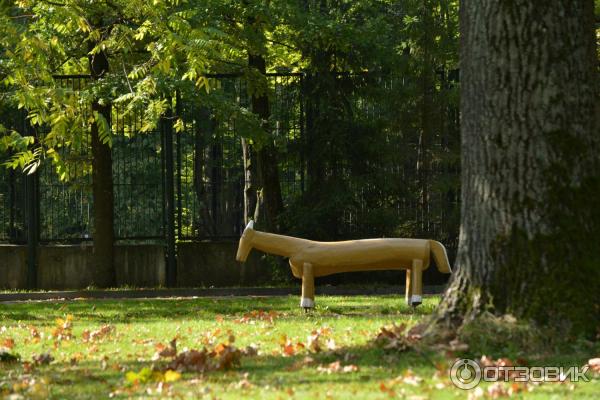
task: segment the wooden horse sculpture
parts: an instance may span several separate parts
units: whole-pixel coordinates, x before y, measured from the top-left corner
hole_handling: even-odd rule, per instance
[[[344,272],[406,269],[406,300],[409,305],[416,306],[422,303],[422,272],[429,267],[432,254],[439,271],[448,274],[451,270],[445,247],[437,241],[421,239],[401,239],[393,238],[356,240],[333,242],[320,242],[253,230],[253,221],[249,221],[241,237],[236,257],[237,261],[244,262],[253,247],[266,253],[288,257],[293,275],[302,279],[302,295],[300,305],[305,309],[314,308],[314,278]]]

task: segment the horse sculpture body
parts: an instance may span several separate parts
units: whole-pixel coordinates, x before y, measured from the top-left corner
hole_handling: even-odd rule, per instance
[[[360,271],[406,269],[406,300],[409,305],[416,306],[422,302],[422,272],[429,267],[432,254],[440,272],[451,273],[448,257],[444,246],[437,241],[421,239],[401,239],[393,238],[356,240],[333,242],[320,242],[253,230],[253,220],[246,227],[240,240],[236,260],[244,262],[252,248],[268,253],[288,257],[292,272],[295,277],[302,279],[302,290],[301,307],[314,309],[314,278],[336,273]]]

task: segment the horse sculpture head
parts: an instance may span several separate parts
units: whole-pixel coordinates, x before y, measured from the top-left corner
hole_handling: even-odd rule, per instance
[[[250,220],[244,230],[239,242],[238,251],[237,250],[236,260],[240,262],[245,262],[252,248],[252,238],[255,232],[253,228],[254,221]]]

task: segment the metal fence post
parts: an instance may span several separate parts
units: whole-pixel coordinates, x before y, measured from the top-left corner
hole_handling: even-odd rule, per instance
[[[8,237],[9,243],[17,243],[18,238],[17,237],[15,222],[16,218],[16,203],[15,199],[16,195],[15,184],[15,172],[12,168],[8,170],[8,194],[9,216],[9,226]]]
[[[25,176],[26,207],[27,217],[26,215],[27,225],[27,289],[37,289],[37,252],[39,240],[39,180],[37,172]]]
[[[165,164],[165,196],[166,230],[167,253],[166,276],[166,283],[168,287],[172,287],[176,286],[176,270],[177,266],[176,261],[175,232],[175,208],[174,179],[173,135],[173,123],[172,98],[168,99],[169,106],[161,122],[164,140]]]
[[[176,208],[176,214],[177,238],[182,238],[182,183],[181,179],[182,163],[182,152],[181,135],[176,133],[176,139],[175,143],[176,147],[176,182],[177,188],[176,197],[177,201]],[[181,97],[181,93],[177,90],[176,95],[176,103],[175,107],[176,114],[176,118],[183,120],[183,106]]]

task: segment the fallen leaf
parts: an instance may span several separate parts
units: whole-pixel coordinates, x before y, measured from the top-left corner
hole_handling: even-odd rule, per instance
[[[155,347],[156,351],[152,358],[153,362],[161,358],[171,358],[177,356],[177,338],[175,338],[170,341],[168,347],[161,343],[158,343]]]
[[[240,381],[235,384],[236,388],[241,389],[249,389],[253,387],[254,385],[248,380],[249,375],[248,373],[244,373],[243,377]]]
[[[258,355],[258,347],[255,345],[252,344],[247,346],[246,347],[242,352],[244,356],[252,357]]]
[[[73,324],[72,325],[73,316],[69,314],[63,319],[58,317],[55,321],[55,326],[51,332],[52,337],[59,342],[63,340],[69,340],[73,338],[72,330]]]
[[[328,374],[335,373],[346,373],[355,372],[359,370],[358,366],[352,364],[343,366],[340,361],[336,361],[331,363],[326,366],[318,366],[317,369],[319,372],[323,372]]]
[[[146,367],[138,372],[130,371],[126,373],[125,377],[126,381],[132,384],[136,384],[149,382],[152,378],[153,373],[152,368]]]
[[[237,366],[239,366],[242,352],[234,346],[230,344],[218,344],[210,355],[215,361],[214,365],[216,370],[227,370]]]
[[[317,353],[323,350],[320,341],[321,337],[325,337],[331,334],[331,329],[327,327],[323,327],[316,330],[312,331],[310,335],[307,337],[307,346],[310,351]],[[334,339],[327,339],[326,347],[330,350],[335,350],[336,347]]]
[[[199,351],[195,350],[188,350],[178,354],[168,365],[167,368],[177,371],[183,372],[187,371],[192,372],[198,372],[200,373],[210,369],[208,363],[208,355],[206,350]]]
[[[485,396],[485,394],[484,390],[480,387],[479,386],[474,389],[474,390],[469,392],[468,399],[469,400],[476,400],[481,398]]]
[[[487,388],[487,393],[490,398],[495,399],[502,397],[507,397],[509,396],[509,392],[502,382],[496,382],[492,384]]]
[[[262,310],[254,310],[245,314],[240,318],[233,321],[239,323],[254,324],[259,321],[264,321],[272,324],[275,319],[279,317],[279,315],[276,311],[272,311],[266,312]]]
[[[0,345],[0,347],[4,347],[10,350],[14,349],[15,343],[14,339],[10,338],[5,338]]]
[[[412,386],[416,386],[420,385],[423,380],[424,379],[416,375],[410,368],[401,375],[397,377],[389,382],[390,385],[399,385],[404,384]]]
[[[296,353],[298,351],[305,348],[304,344],[300,342],[295,343],[285,335],[280,338],[279,343],[281,348],[282,356],[287,357],[294,356]]]
[[[296,362],[287,368],[288,371],[292,371],[300,369],[306,366],[310,366],[314,364],[315,360],[311,357],[310,356],[306,356],[301,360]]]
[[[587,363],[591,371],[592,370],[594,373],[599,374],[600,374],[600,358],[593,358],[587,361],[589,362]]]
[[[405,333],[406,328],[405,324],[398,325],[392,324],[393,325],[381,327],[380,331],[374,340],[375,344],[386,349],[400,351],[405,351],[412,346],[413,342]]]
[[[180,380],[182,376],[179,372],[171,370],[167,370],[164,374],[164,382],[168,383],[173,382]]]
[[[41,339],[41,337],[40,333],[36,327],[32,326],[30,326],[29,329],[29,333],[33,341],[36,343]]]
[[[84,330],[82,334],[82,341],[87,342],[99,341],[103,339],[107,336],[111,334],[116,329],[111,325],[105,325],[98,329],[94,331]]]
[[[71,366],[77,365],[83,358],[83,354],[79,352],[73,354],[69,361]]]
[[[49,353],[43,353],[35,355],[32,358],[34,365],[47,365],[54,361],[54,357]]]
[[[395,397],[396,395],[395,391],[391,388],[387,386],[386,385],[384,382],[381,382],[379,386],[380,390],[381,391],[388,394],[391,397]]]

